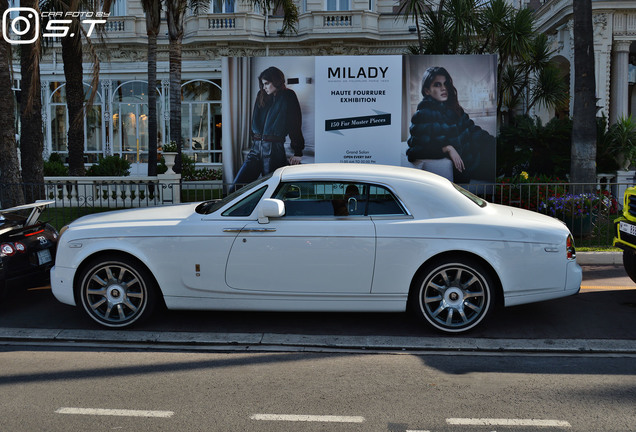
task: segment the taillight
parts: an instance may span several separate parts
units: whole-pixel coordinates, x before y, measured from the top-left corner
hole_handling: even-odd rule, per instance
[[[567,259],[572,260],[576,258],[576,255],[574,241],[572,235],[568,235],[566,242]]]
[[[15,253],[15,249],[14,248],[11,244],[7,243],[5,243],[0,246],[0,250],[3,255],[7,256],[11,256]]]
[[[26,250],[26,248],[24,244],[20,242],[16,242],[15,241],[14,246],[17,252],[19,252],[24,253]]]

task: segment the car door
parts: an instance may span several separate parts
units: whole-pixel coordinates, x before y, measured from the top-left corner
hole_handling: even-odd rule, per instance
[[[365,216],[366,197],[363,184],[319,181],[283,183],[272,197],[284,201],[286,213],[282,218],[272,218],[265,224],[250,222],[240,231],[229,254],[226,270],[226,281],[229,287],[238,290],[310,294],[361,294],[370,292],[373,278],[375,255],[375,227],[369,216]]]

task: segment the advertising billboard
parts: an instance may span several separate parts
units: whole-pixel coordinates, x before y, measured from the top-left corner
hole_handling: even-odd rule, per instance
[[[229,136],[224,144],[232,147],[224,162],[227,183],[245,184],[284,165],[336,162],[398,165],[431,171],[458,183],[492,182],[495,176],[496,92],[496,55],[467,55],[463,56],[353,56],[228,58],[224,65],[227,88],[224,92],[223,119],[229,119]]]

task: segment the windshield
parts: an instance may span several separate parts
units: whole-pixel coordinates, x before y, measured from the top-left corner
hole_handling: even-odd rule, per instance
[[[481,207],[486,207],[487,203],[488,202],[465,189],[458,185],[454,183],[453,184],[453,185],[457,190],[476,204]]]
[[[202,203],[197,206],[196,212],[200,214],[210,214],[216,211],[224,206],[249,189],[267,181],[272,177],[272,173],[268,175],[264,176],[253,182],[239,189],[228,195],[224,198],[220,200],[216,200],[208,201]]]

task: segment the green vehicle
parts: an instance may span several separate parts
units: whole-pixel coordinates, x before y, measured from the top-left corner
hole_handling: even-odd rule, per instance
[[[625,191],[624,198],[622,216],[615,220],[615,236],[613,241],[613,245],[623,250],[623,261],[624,267],[629,277],[636,283],[636,187],[630,187]]]

